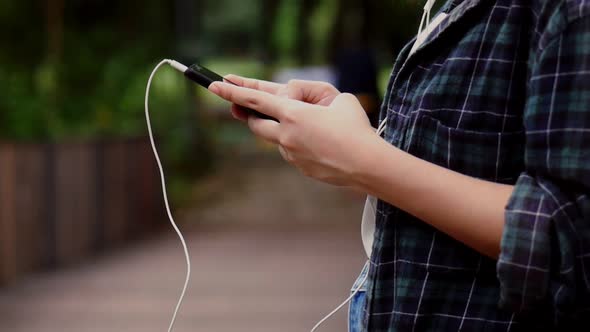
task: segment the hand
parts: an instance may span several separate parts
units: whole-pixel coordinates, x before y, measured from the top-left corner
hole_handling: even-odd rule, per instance
[[[326,82],[297,80],[291,80],[286,84],[282,84],[260,80],[241,77],[236,75],[228,75],[224,78],[230,82],[243,87],[257,90],[267,92],[274,95],[301,101],[315,105],[328,106],[340,92],[332,85]],[[238,104],[232,104],[232,115],[237,119],[243,121],[247,121],[248,114]]]
[[[285,85],[262,81],[240,78],[236,76],[226,77],[238,86],[220,82],[213,83],[209,88],[212,92],[233,103],[232,110],[234,116],[247,121],[249,127],[255,135],[278,145],[282,157],[306,175],[324,182],[336,185],[355,186],[355,174],[359,174],[360,156],[369,142],[378,138],[358,100],[352,94],[340,93],[332,86],[326,83],[302,81],[293,81]],[[246,117],[237,105],[249,108],[268,115],[280,122],[252,117]]]

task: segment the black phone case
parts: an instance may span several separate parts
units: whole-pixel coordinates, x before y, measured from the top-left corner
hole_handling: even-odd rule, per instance
[[[226,79],[214,72],[198,64],[192,64],[183,74],[192,81],[206,88],[208,88],[213,82],[218,81],[222,81],[227,82],[231,84],[238,85]],[[249,114],[263,119],[267,119],[277,121],[277,120],[267,115],[248,108],[243,107],[244,110]]]

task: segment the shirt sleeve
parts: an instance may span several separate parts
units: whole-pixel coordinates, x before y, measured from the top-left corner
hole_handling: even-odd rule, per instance
[[[542,49],[532,50],[527,101],[523,120],[526,133],[525,170],[518,179],[505,211],[505,221],[497,272],[501,287],[500,305],[518,311],[527,310],[549,305],[557,320],[570,316],[590,307],[590,20],[586,17],[571,21],[563,31],[551,38]]]

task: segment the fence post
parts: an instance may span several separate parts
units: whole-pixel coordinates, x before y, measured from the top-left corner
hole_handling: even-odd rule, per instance
[[[45,184],[45,162],[43,146],[35,144],[18,144],[15,153],[15,190],[14,195],[15,203],[16,236],[17,264],[18,274],[25,274],[36,271],[45,266],[47,261],[45,247],[47,222],[45,223],[46,214],[44,210],[46,206],[44,202],[45,198],[43,188]]]
[[[96,194],[94,173],[96,168],[95,155],[87,144],[60,144],[57,149],[56,160],[56,198],[57,252],[58,262],[64,264],[79,262],[93,253],[95,237],[94,236],[96,219],[95,194]]]
[[[91,256],[99,249],[111,249],[153,230],[154,224],[159,225],[165,214],[161,198],[157,171],[150,147],[146,139],[103,142],[44,144],[20,144],[0,143],[0,284],[13,280],[20,276],[40,269],[78,262]]]
[[[127,193],[126,168],[126,155],[129,151],[126,148],[127,144],[119,142],[109,142],[105,145],[104,158],[104,203],[103,220],[105,232],[105,238],[107,247],[115,247],[120,245],[126,240],[128,197]]]
[[[0,284],[6,283],[16,278],[17,273],[16,254],[16,223],[14,210],[15,204],[14,200],[15,188],[14,178],[15,176],[15,166],[14,147],[9,144],[0,144]]]

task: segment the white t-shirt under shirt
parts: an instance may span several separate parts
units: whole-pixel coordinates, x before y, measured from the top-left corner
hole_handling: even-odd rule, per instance
[[[362,219],[361,232],[363,246],[368,257],[370,258],[371,254],[374,237],[375,225],[376,212],[377,198],[373,196],[368,195],[364,207]],[[415,42],[408,56],[410,56],[421,46],[430,34],[448,15],[445,13],[440,13],[429,24],[417,37]]]

